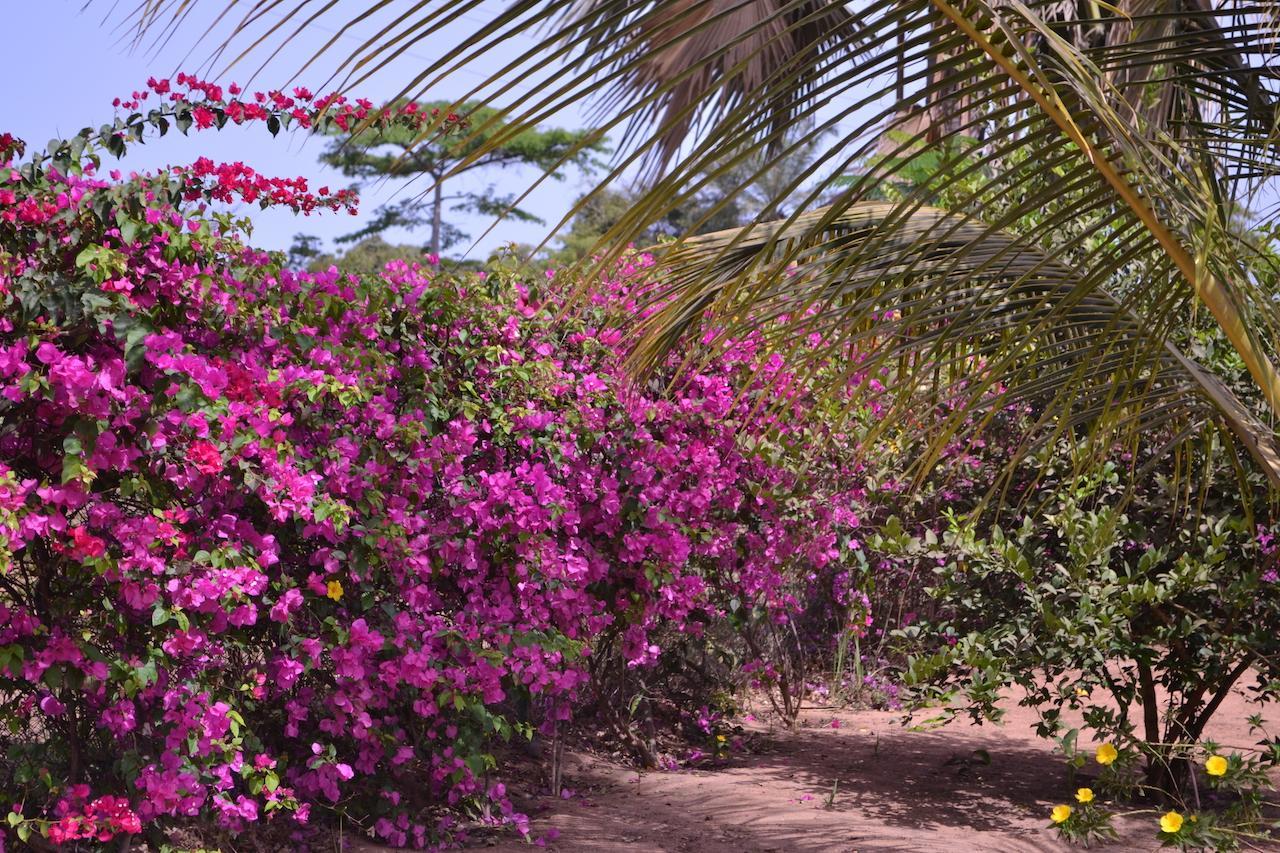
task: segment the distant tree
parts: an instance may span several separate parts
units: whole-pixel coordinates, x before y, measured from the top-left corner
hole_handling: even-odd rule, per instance
[[[358,187],[384,178],[424,179],[425,196],[419,193],[376,209],[373,220],[360,230],[340,238],[338,242],[355,242],[398,226],[409,229],[430,228],[429,250],[437,255],[470,236],[444,219],[446,212],[465,212],[542,223],[538,216],[515,205],[515,194],[501,192],[493,182],[480,191],[449,191],[445,179],[473,173],[528,165],[546,171],[567,165],[589,176],[598,167],[597,155],[608,152],[603,140],[592,139],[592,132],[553,128],[524,130],[495,146],[492,141],[508,129],[505,123],[493,120],[496,110],[468,103],[463,110],[470,123],[470,130],[452,137],[421,141],[414,131],[396,126],[383,129],[359,129],[350,133],[335,127],[331,131],[336,137],[322,156],[323,161],[342,170],[345,175],[356,178]],[[448,109],[448,102],[417,104],[419,110]],[[453,172],[470,155],[483,148],[484,154]],[[551,173],[556,180],[565,179],[564,169]]]
[[[816,173],[815,161],[824,150],[826,136],[832,131],[813,133],[812,123],[798,123],[784,144],[799,143],[788,156],[771,162],[763,152],[749,154],[716,174],[685,204],[670,211],[643,231],[636,243],[655,243],[664,237],[674,237],[692,229],[699,233],[707,233],[788,215],[805,200],[810,177]],[[559,247],[549,254],[553,262],[566,263],[582,258],[638,201],[640,193],[625,189],[606,188],[579,199],[577,213],[559,237]]]
[[[294,236],[293,243],[287,251],[287,266],[292,269],[308,269],[314,260],[323,255],[322,242],[320,237],[303,233],[299,233]]]
[[[418,245],[389,243],[379,235],[367,237],[339,252],[327,252],[319,250],[319,238],[299,233],[288,253],[290,267],[311,272],[320,272],[334,266],[347,273],[367,275],[380,273],[389,261],[398,260],[427,265],[435,262],[424,247]]]
[[[596,192],[590,196],[578,199],[576,214],[567,227],[558,237],[559,246],[548,254],[553,263],[570,263],[586,256],[597,243],[599,239],[621,220],[633,202],[634,196],[626,190],[604,189]],[[656,226],[645,231],[641,242],[654,242],[663,230]]]
[[[829,129],[815,133],[812,121],[797,122],[780,143],[785,155],[759,148],[738,160],[731,154],[707,170],[711,180],[698,194],[696,203],[686,212],[686,227],[696,226],[696,232],[705,233],[788,216],[806,202],[819,167],[816,161],[829,149],[828,137],[836,131]]]

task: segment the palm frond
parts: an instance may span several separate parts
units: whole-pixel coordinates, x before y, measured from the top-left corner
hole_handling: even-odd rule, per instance
[[[1276,270],[1238,225],[1242,212],[1268,199],[1261,191],[1278,173],[1275,4],[1209,0],[869,0],[853,3],[806,0],[510,0],[494,15],[478,1],[314,4],[301,0],[259,0],[246,6],[238,38],[251,44],[267,9],[299,22],[315,11],[344,17],[344,28],[384,5],[400,13],[338,63],[335,80],[344,85],[363,81],[428,33],[485,17],[404,86],[402,96],[416,97],[480,57],[498,55],[514,35],[543,34],[458,100],[483,90],[502,101],[492,120],[512,135],[588,98],[599,105],[599,130],[623,141],[610,181],[643,171],[649,189],[603,239],[601,261],[732,168],[755,157],[767,166],[788,155],[788,126],[803,121],[833,140],[815,166],[806,212],[708,240],[685,239],[670,252],[674,290],[637,349],[637,364],[654,363],[693,325],[774,324],[776,346],[790,349],[815,330],[836,354],[875,339],[875,351],[918,365],[948,365],[955,380],[966,357],[983,357],[982,385],[1038,394],[1046,423],[1061,431],[1085,424],[1100,435],[1150,418],[1218,418],[1228,425],[1272,477],[1271,428],[1245,418],[1206,369],[1183,360],[1177,338],[1205,309],[1246,366],[1271,421],[1280,413],[1280,379],[1272,362],[1280,335],[1280,310],[1267,287]],[[134,20],[153,29],[190,13],[195,0],[142,0]],[[514,80],[533,69],[544,72],[536,94],[515,93]],[[932,377],[908,371],[899,378],[902,402]],[[959,216],[929,210],[939,199]]]
[[[1053,414],[1057,432],[1100,423],[1107,413],[1124,418],[1128,427],[1147,430],[1173,413],[1184,431],[1212,421],[1229,428],[1274,484],[1280,485],[1280,450],[1272,435],[1222,381],[1168,341],[1157,338],[1119,297],[1083,282],[1077,270],[1012,234],[995,231],[975,219],[924,206],[903,218],[894,204],[860,203],[833,216],[830,209],[815,210],[790,220],[692,237],[663,255],[667,283],[650,296],[655,310],[643,321],[634,358],[644,367],[697,334],[714,350],[719,343],[755,330],[777,330],[774,344],[785,353],[791,372],[823,373],[828,391],[839,394],[863,377],[891,377],[897,406],[919,406],[922,386],[950,406],[952,427],[934,436],[935,448],[947,444],[964,422],[1022,402]],[[778,256],[788,259],[784,283],[762,273]]]

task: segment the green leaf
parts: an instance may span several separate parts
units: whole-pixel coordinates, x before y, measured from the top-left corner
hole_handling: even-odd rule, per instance
[[[76,455],[67,455],[63,457],[61,473],[61,484],[66,484],[81,478],[86,470],[81,458]]]
[[[133,672],[135,677],[141,686],[145,687],[153,683],[157,680],[158,674],[156,664],[154,660],[149,660],[147,663],[140,667],[135,668]]]

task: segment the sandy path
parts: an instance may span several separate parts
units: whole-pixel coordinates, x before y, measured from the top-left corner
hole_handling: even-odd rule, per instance
[[[1030,731],[1031,713],[1012,706],[1005,725],[976,727],[962,722],[930,733],[904,730],[893,712],[806,709],[800,729],[789,731],[748,723],[748,748],[718,768],[661,772],[639,772],[614,762],[583,754],[566,754],[565,785],[575,792],[569,799],[525,798],[520,803],[533,817],[536,832],[558,829],[559,837],[547,846],[552,851],[669,851],[673,853],[728,853],[910,851],[949,853],[1071,850],[1046,829],[1051,805],[1071,799],[1065,763]],[[1224,743],[1254,744],[1244,719],[1256,709],[1235,695],[1221,710],[1210,735]],[[1121,840],[1111,850],[1156,850],[1153,816],[1120,821]],[[512,853],[531,849],[518,841],[492,838],[473,842],[475,846]],[[985,750],[991,763],[983,763],[974,751]]]

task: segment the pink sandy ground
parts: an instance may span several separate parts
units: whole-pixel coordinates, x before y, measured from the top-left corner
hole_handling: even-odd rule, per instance
[[[718,768],[644,773],[599,756],[569,752],[565,759],[564,783],[574,794],[567,799],[533,796],[513,785],[519,804],[533,816],[537,835],[554,827],[560,835],[546,846],[551,851],[710,853],[862,853],[885,851],[957,853],[1072,850],[1047,829],[1050,807],[1072,797],[1064,760],[1032,733],[1033,713],[1010,703],[1003,725],[974,726],[960,721],[933,731],[911,731],[900,726],[900,713],[807,707],[794,731],[756,722],[747,724],[747,747]],[[1225,745],[1251,745],[1260,738],[1248,732],[1246,717],[1257,709],[1234,694],[1218,713],[1207,735]],[[1106,846],[1106,850],[1157,850],[1154,812],[1119,819],[1120,840]],[[473,847],[511,853],[532,848],[508,836],[473,839]],[[1096,765],[1085,768],[1077,784],[1087,784]]]

